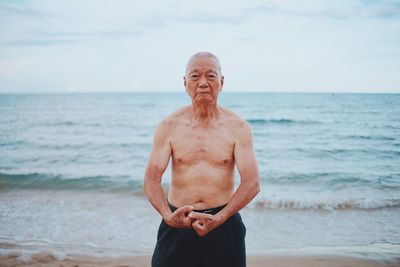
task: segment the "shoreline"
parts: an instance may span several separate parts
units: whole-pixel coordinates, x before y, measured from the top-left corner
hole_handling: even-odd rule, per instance
[[[149,267],[151,260],[151,254],[119,257],[82,255],[67,255],[61,258],[57,257],[50,253],[45,252],[34,254],[29,258],[23,258],[21,253],[14,253],[0,255],[0,267],[19,266],[32,266],[37,267],[41,266],[50,267],[82,267],[97,266],[104,267],[108,266],[113,267]],[[366,267],[400,267],[400,258],[385,261],[354,257],[335,255],[273,255],[253,254],[247,256],[248,267],[337,267],[343,266]]]

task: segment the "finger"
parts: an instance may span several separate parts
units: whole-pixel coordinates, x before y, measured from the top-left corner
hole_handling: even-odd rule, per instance
[[[206,228],[205,230],[205,227],[201,225],[199,221],[195,221],[192,225],[193,228],[197,234],[201,237],[205,236],[208,232]]]
[[[194,211],[190,212],[188,216],[191,218],[196,219],[202,219],[202,220],[206,219],[210,219],[210,215],[208,214],[201,213],[197,212],[192,212]]]
[[[204,225],[201,221],[197,220],[196,220],[192,223],[192,227],[196,230],[200,230],[204,229]]]
[[[187,216],[182,216],[181,220],[186,224],[191,225],[194,219],[191,218]]]
[[[186,205],[184,206],[183,206],[179,208],[175,211],[177,215],[178,214],[185,214],[191,212],[194,208],[194,207],[190,205]]]

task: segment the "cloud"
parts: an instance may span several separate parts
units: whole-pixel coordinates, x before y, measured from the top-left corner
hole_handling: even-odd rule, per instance
[[[146,28],[162,28],[166,26],[166,22],[160,19],[154,20],[156,19],[152,19],[147,21],[139,23],[139,26]]]
[[[275,15],[284,15],[290,17],[319,18],[331,19],[335,20],[358,19],[380,18],[381,19],[396,19],[400,18],[400,2],[390,1],[366,0],[362,0],[352,5],[350,1],[346,4],[335,8],[322,8],[315,10],[315,8],[303,9],[288,8],[281,5],[272,3],[254,6],[246,9],[243,11],[250,14],[270,16]]]
[[[10,40],[1,43],[8,46],[20,47],[33,46],[52,46],[57,45],[72,44],[77,43],[77,42],[73,40],[63,39],[52,39],[48,40],[30,39],[18,39],[14,40]]]
[[[31,32],[35,35],[39,37],[62,37],[79,38],[84,37],[105,38],[122,38],[136,36],[144,34],[143,32],[139,31],[132,31],[110,30],[105,30],[103,31],[98,30],[94,31],[65,31],[55,32],[37,31]]]
[[[187,1],[175,3],[121,0],[117,3],[104,0],[97,0],[95,9],[91,1],[69,0],[54,1],[20,0],[1,0],[0,8],[0,91],[17,89],[59,91],[72,87],[76,90],[127,90],[138,91],[171,89],[181,90],[181,80],[172,78],[184,71],[184,63],[189,55],[199,51],[208,50],[217,54],[223,62],[225,74],[229,77],[226,86],[242,89],[304,90],[313,89],[323,91],[326,86],[337,88],[352,88],[356,90],[369,90],[373,87],[399,91],[399,79],[395,71],[399,61],[399,1],[377,0],[310,0],[302,1],[288,0],[220,1],[204,0],[201,5]]]
[[[399,19],[400,17],[400,2],[398,1],[385,1],[373,0],[365,1],[367,0],[362,0],[361,2],[364,6],[364,10],[366,17],[378,18],[385,19]]]
[[[324,9],[316,11],[310,10],[298,10],[291,8],[287,8],[277,5],[269,3],[271,4],[267,4],[259,5],[249,8],[247,8],[243,11],[249,14],[257,15],[274,16],[274,15],[279,16],[283,15],[290,17],[298,17],[313,18],[317,17],[333,19],[343,19],[347,17],[342,11],[331,9]]]
[[[94,31],[80,32],[76,31],[54,32],[48,32],[38,31],[32,32],[32,38],[19,39],[15,39],[2,42],[6,46],[22,47],[35,46],[51,46],[71,44],[76,44],[81,42],[85,39],[95,38],[110,39],[118,39],[132,37],[144,34],[143,32],[137,31],[109,31]]]
[[[41,11],[38,10],[27,6],[14,6],[10,5],[0,4],[0,14],[2,13],[8,15],[14,15],[28,17],[35,17],[40,18],[49,17],[53,17],[49,13]]]
[[[239,36],[240,37],[236,37],[233,39],[240,41],[252,41],[257,40],[253,37]]]
[[[239,24],[244,21],[247,20],[248,16],[233,15],[225,16],[227,15],[214,14],[203,12],[196,12],[189,15],[183,16],[175,16],[171,17],[171,19],[178,22],[199,23],[221,24],[225,24],[234,25]]]

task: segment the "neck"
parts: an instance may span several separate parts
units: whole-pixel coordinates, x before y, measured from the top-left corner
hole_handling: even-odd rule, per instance
[[[219,111],[218,106],[216,102],[212,101],[213,102],[203,103],[198,103],[192,102],[192,105],[191,109],[194,115],[195,120],[196,120],[202,123],[207,123],[214,119],[218,117]]]

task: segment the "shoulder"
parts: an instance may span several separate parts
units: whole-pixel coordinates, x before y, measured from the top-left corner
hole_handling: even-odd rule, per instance
[[[233,131],[236,133],[244,131],[245,132],[250,132],[251,134],[251,127],[249,123],[244,119],[237,114],[227,108],[221,107],[221,110],[224,116],[224,119]]]
[[[223,108],[222,110],[224,115],[224,119],[226,122],[227,127],[232,134],[235,141],[234,141],[237,146],[238,147],[242,147],[247,146],[251,147],[253,140],[252,134],[252,130],[250,124],[244,119],[229,109]]]
[[[170,114],[159,123],[156,129],[156,132],[160,132],[169,133],[179,124],[183,121],[187,112],[189,108],[190,107],[187,106],[180,108],[172,113]]]

